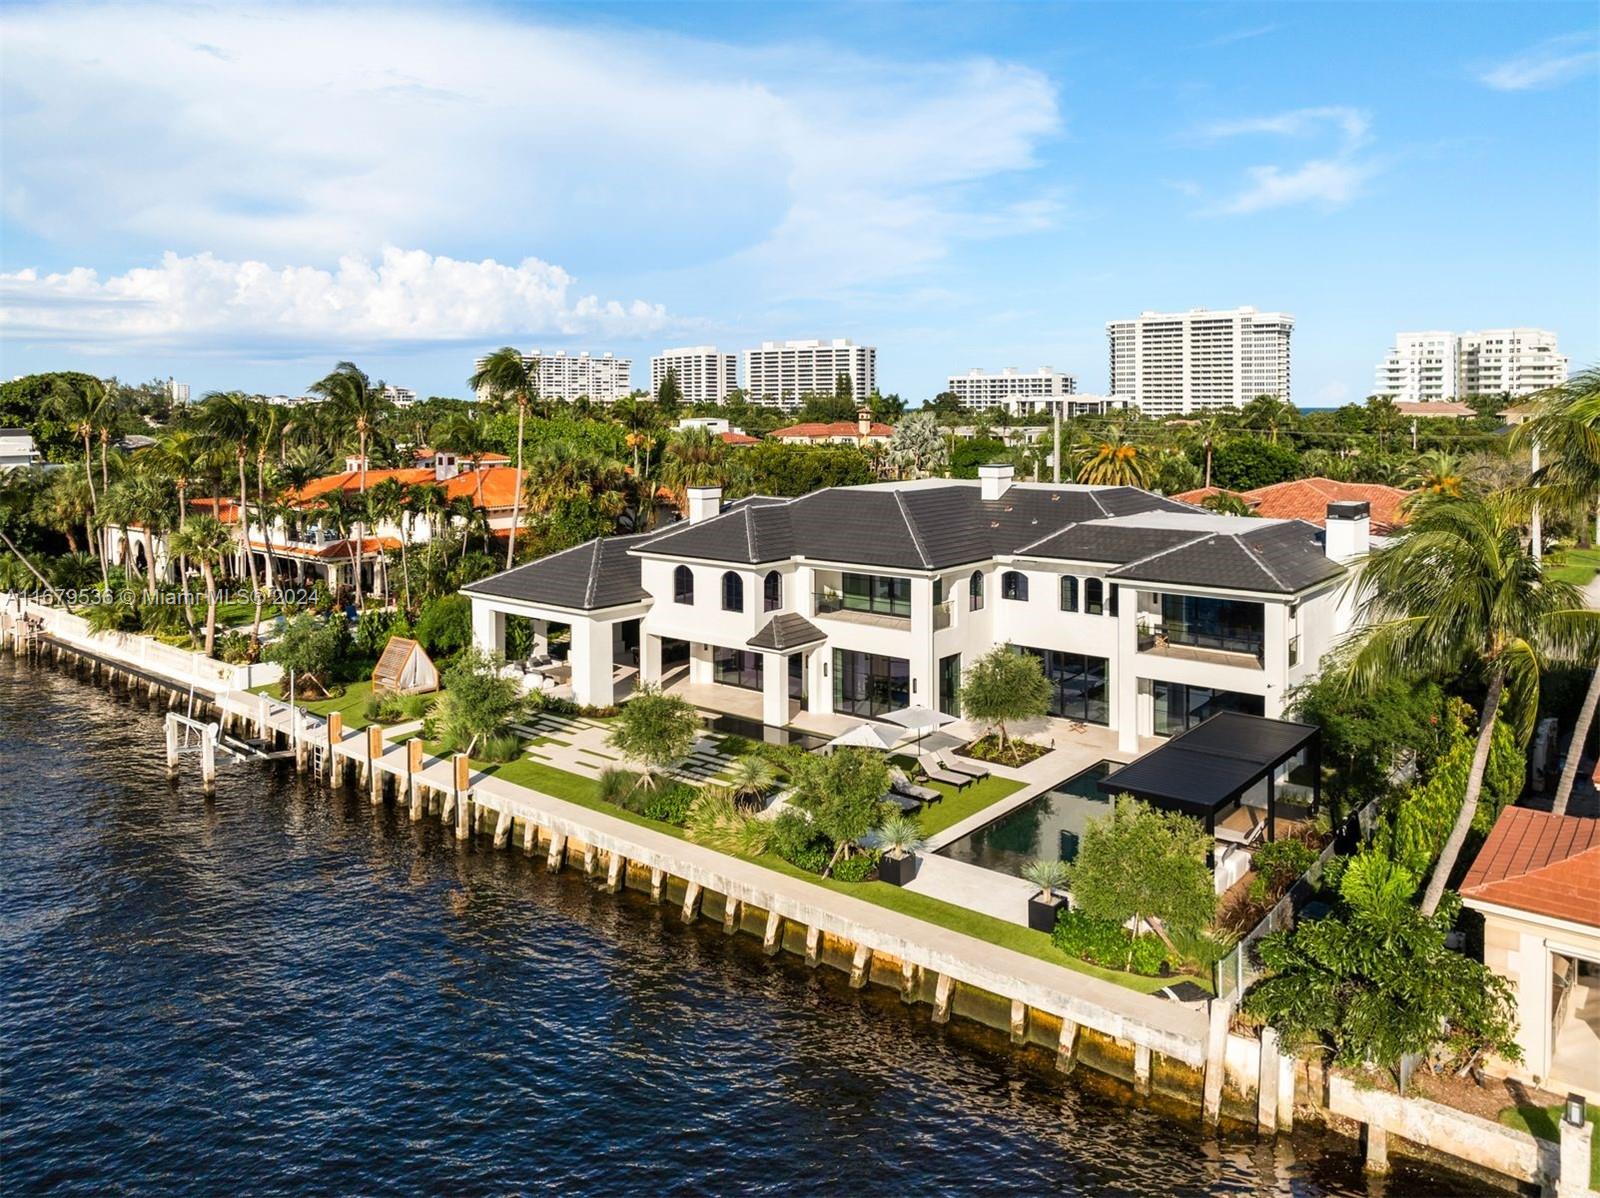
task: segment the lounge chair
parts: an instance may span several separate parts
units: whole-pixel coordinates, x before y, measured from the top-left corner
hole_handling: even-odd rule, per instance
[[[884,800],[897,806],[902,813],[909,814],[914,814],[920,809],[921,805],[917,800],[892,788],[884,795]]]
[[[931,755],[936,764],[941,768],[950,772],[963,774],[975,780],[979,780],[991,776],[991,771],[986,767],[961,760],[954,760],[945,757],[942,752],[935,751]]]
[[[943,795],[935,789],[913,783],[902,774],[891,774],[891,788],[896,792],[926,805],[942,801]]]
[[[919,761],[918,766],[923,776],[930,781],[941,783],[960,789],[973,783],[975,779],[969,775],[955,772],[935,765],[930,767],[927,763]]]

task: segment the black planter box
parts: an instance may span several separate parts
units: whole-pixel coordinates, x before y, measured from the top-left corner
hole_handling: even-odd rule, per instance
[[[1050,933],[1054,930],[1059,912],[1066,904],[1064,896],[1049,900],[1042,893],[1031,898],[1028,905],[1029,927],[1034,930]]]
[[[918,867],[918,859],[914,853],[897,859],[886,854],[879,859],[877,867],[879,880],[894,885],[903,886],[915,877]]]

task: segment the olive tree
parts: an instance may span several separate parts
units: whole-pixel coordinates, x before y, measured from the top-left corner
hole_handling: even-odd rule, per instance
[[[699,734],[700,718],[695,708],[680,696],[663,694],[657,687],[644,686],[623,705],[615,727],[608,739],[609,744],[642,766],[640,784],[648,788],[655,786],[662,771],[688,754]]]
[[[999,646],[977,660],[965,673],[960,692],[962,712],[969,719],[995,732],[1000,750],[1004,750],[1009,743],[1008,724],[1043,717],[1048,714],[1051,696],[1051,684],[1045,677],[1038,659],[1031,654],[1019,653],[1006,646]]]

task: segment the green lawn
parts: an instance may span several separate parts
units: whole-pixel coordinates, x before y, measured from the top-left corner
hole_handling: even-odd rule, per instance
[[[342,713],[345,730],[356,730],[366,727],[369,722],[365,717],[364,709],[372,688],[370,678],[347,684],[343,693],[332,698],[309,701],[302,696],[296,696],[297,704],[309,712],[325,717],[336,711]],[[274,683],[252,688],[257,693],[267,693],[277,699],[280,694],[279,684]]]
[[[1545,572],[1548,577],[1580,586],[1586,585],[1600,570],[1600,547],[1585,549],[1570,549],[1546,566]]]
[[[960,790],[946,784],[927,783],[945,796],[942,801],[924,808],[917,817],[925,835],[930,835],[948,828],[1022,788],[1026,784],[1016,780],[993,775]]]
[[[1500,1113],[1499,1120],[1503,1125],[1528,1132],[1541,1140],[1558,1143],[1560,1139],[1559,1125],[1563,1115],[1563,1106],[1557,1105],[1552,1107],[1522,1106],[1507,1108]],[[1591,1162],[1589,1184],[1591,1188],[1600,1189],[1600,1113],[1592,1105],[1588,1111],[1588,1121],[1594,1128],[1591,1141]]]
[[[219,629],[251,625],[254,618],[254,602],[247,600],[233,600],[217,604],[217,625]],[[281,614],[286,614],[284,609],[274,603],[264,603],[262,610],[262,622],[264,626]],[[203,620],[203,607],[200,615]]]

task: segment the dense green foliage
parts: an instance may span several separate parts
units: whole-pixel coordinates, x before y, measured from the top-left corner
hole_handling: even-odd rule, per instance
[[[434,658],[444,658],[461,651],[471,643],[471,615],[470,602],[463,594],[441,595],[425,604],[418,617],[415,629],[416,638]]]
[[[1210,923],[1216,908],[1212,871],[1206,860],[1212,840],[1198,820],[1178,813],[1157,810],[1124,794],[1114,798],[1111,813],[1087,822],[1076,857],[1068,869],[1074,906],[1092,917],[1123,924],[1147,922],[1158,932],[1197,933]]]
[[[286,674],[295,671],[298,692],[304,694],[313,687],[326,688],[341,650],[339,630],[335,624],[307,614],[289,621],[280,637],[267,648],[264,655],[267,660],[280,665]]]
[[[1325,796],[1336,815],[1388,790],[1390,774],[1408,759],[1426,772],[1442,747],[1447,726],[1443,693],[1437,683],[1392,677],[1364,693],[1357,691],[1339,671],[1333,669],[1291,695],[1293,717],[1320,726]]]
[[[1297,839],[1282,839],[1259,845],[1251,853],[1251,867],[1256,875],[1251,883],[1249,895],[1252,902],[1259,905],[1276,902],[1288,889],[1317,859],[1318,851],[1305,842]]]
[[[1107,967],[1149,976],[1159,975],[1167,954],[1160,941],[1151,937],[1132,937],[1118,921],[1090,916],[1081,909],[1060,912],[1051,938],[1056,947],[1074,957]]]
[[[979,657],[963,674],[960,690],[961,713],[969,721],[994,731],[1002,750],[1008,745],[1008,724],[1045,717],[1048,713],[1052,688],[1037,658],[1002,645]]]
[[[841,748],[826,754],[811,754],[794,760],[790,806],[809,818],[811,824],[831,847],[823,872],[849,853],[855,843],[880,824],[885,814],[884,798],[889,788],[889,769],[882,756],[865,749]]]
[[[1357,1067],[1370,1062],[1393,1070],[1403,1054],[1424,1053],[1452,1067],[1466,1067],[1487,1051],[1513,1061],[1521,1058],[1515,1039],[1515,1004],[1510,984],[1469,957],[1446,948],[1445,939],[1459,908],[1453,896],[1434,915],[1425,915],[1414,902],[1416,875],[1377,852],[1366,852],[1348,861],[1337,880],[1337,908],[1330,918],[1301,921],[1293,931],[1270,934],[1259,943],[1260,959],[1271,973],[1246,996],[1245,1011],[1276,1026],[1290,1050],[1318,1043],[1331,1049],[1335,1063]]]
[[[640,689],[622,708],[615,727],[608,738],[609,744],[644,767],[643,783],[647,788],[653,785],[654,775],[687,755],[699,734],[700,718],[695,708],[680,696],[663,694],[659,689],[647,686]]]
[[[444,692],[429,714],[434,735],[448,750],[473,753],[486,738],[501,734],[520,712],[522,704],[519,684],[514,680],[501,675],[498,660],[469,647],[457,656],[443,674]]]
[[[1299,455],[1286,445],[1275,445],[1248,435],[1222,442],[1213,452],[1212,471],[1213,485],[1236,491],[1250,490],[1301,476],[1302,467]]]

